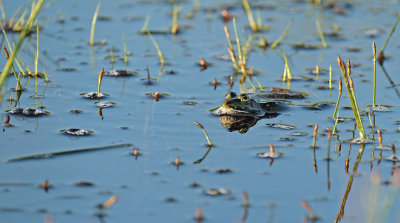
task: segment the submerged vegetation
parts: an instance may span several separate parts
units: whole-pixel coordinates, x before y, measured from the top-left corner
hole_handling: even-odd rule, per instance
[[[263,208],[269,211],[268,222],[291,222],[298,218],[298,213],[292,216],[285,215],[287,207],[305,212],[303,222],[352,220],[354,210],[364,222],[391,222],[396,217],[396,196],[400,183],[399,157],[395,147],[399,141],[399,79],[395,74],[399,59],[397,43],[389,44],[400,19],[400,13],[381,3],[345,3],[338,1],[255,1],[241,0],[239,4],[193,1],[136,1],[129,3],[96,2],[86,9],[74,9],[82,6],[79,2],[71,8],[46,10],[55,0],[45,5],[45,0],[32,0],[18,8],[8,20],[5,8],[0,0],[3,58],[3,68],[0,77],[0,98],[2,131],[1,140],[4,171],[0,185],[8,196],[15,199],[10,206],[21,203],[33,216],[30,205],[15,194],[14,183],[5,182],[12,178],[24,181],[19,174],[9,177],[18,171],[30,181],[38,181],[40,188],[56,198],[54,207],[35,199],[32,206],[46,213],[54,210],[61,200],[58,193],[69,193],[63,177],[85,177],[96,180],[97,193],[75,192],[85,194],[82,200],[93,203],[100,201],[93,214],[103,223],[106,217],[118,221],[127,217],[118,210],[118,205],[132,205],[141,222],[149,218],[164,219],[172,213],[170,208],[192,211],[186,217],[195,213],[194,220],[216,222],[237,221],[236,209],[240,206],[241,223],[251,215],[257,216]],[[393,16],[382,22],[360,23],[364,11],[380,18],[384,14]],[[365,208],[352,206],[361,195],[368,200]],[[206,141],[205,148],[200,141],[197,127],[201,128]],[[69,217],[76,218],[87,213],[74,209]],[[217,206],[233,214],[220,217]],[[294,186],[281,180],[284,176],[299,183]],[[106,212],[121,198],[112,216]],[[94,89],[88,93],[76,93],[89,87]],[[36,194],[37,188],[21,188]],[[8,210],[4,203],[0,203],[0,211]],[[171,204],[166,210],[160,201]],[[196,190],[182,188],[185,183]],[[101,93],[101,85],[109,94]],[[94,184],[83,180],[85,186]],[[105,97],[117,102],[104,101]],[[238,205],[225,205],[234,201]],[[90,74],[90,64],[94,74]]]

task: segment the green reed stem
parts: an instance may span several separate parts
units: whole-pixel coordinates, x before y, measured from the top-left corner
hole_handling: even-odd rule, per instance
[[[400,11],[399,13],[395,21],[395,22],[392,27],[384,43],[381,48],[380,53],[383,52],[386,47],[387,44],[389,40],[394,32],[397,25],[400,19]]]
[[[127,49],[126,40],[124,32],[120,32],[122,33],[123,46],[124,62],[126,65],[128,62],[128,61],[127,54],[128,56]]]
[[[339,117],[339,113],[338,111],[336,118],[335,116],[335,121],[334,126],[332,131],[332,135],[334,135],[336,131],[337,127],[337,125]]]
[[[35,75],[36,77],[38,73],[37,71],[39,56],[39,27],[38,20],[36,20],[37,36],[36,34],[37,40],[37,46],[35,60]]]
[[[111,63],[114,64],[115,63],[114,54],[113,48],[111,48],[110,51],[110,55]]]
[[[373,46],[372,44],[373,52],[373,107],[375,107],[376,103],[375,104],[376,100],[376,48],[375,41],[373,41]]]
[[[89,45],[92,46],[94,45],[94,37],[95,25],[97,20],[98,14],[101,4],[101,3],[100,1],[97,5],[92,21],[90,36],[90,40]]]
[[[153,43],[157,51],[160,61],[161,65],[164,65],[165,61],[164,60],[163,55],[160,49],[158,44],[152,36],[150,32],[147,29],[146,31]]]
[[[342,90],[342,80],[340,77],[339,82],[339,93],[335,108],[334,113],[332,117],[334,118],[336,117],[336,113],[338,109],[339,103],[341,98]]]
[[[144,34],[147,33],[148,29],[149,22],[151,17],[149,14],[148,16],[147,16],[142,28],[141,29],[140,33]]]
[[[287,78],[289,80],[293,79],[292,78],[291,72],[290,69],[288,62],[288,60],[286,54],[284,50],[282,50],[283,55],[284,57],[285,65],[285,69],[287,73]],[[285,77],[286,79],[286,76],[284,76]],[[285,81],[284,79],[283,81]]]
[[[249,4],[247,0],[242,0],[242,4],[245,10],[246,14],[247,15],[250,26],[250,28],[253,30],[251,31],[257,32],[261,31],[257,25],[255,21]]]
[[[237,31],[236,24],[236,19],[234,16],[233,20],[234,34],[235,32],[236,43],[238,52],[239,62],[240,67],[244,64],[246,63],[244,62],[243,61],[241,50],[241,47]]]
[[[327,45],[324,37],[323,32],[320,25],[319,21],[318,20],[316,21],[317,29],[318,33],[321,39],[322,44],[323,48],[327,48]]]
[[[282,33],[277,40],[272,43],[271,46],[272,49],[276,48],[276,46],[278,46],[284,38],[286,35],[292,24],[293,20],[291,20],[287,25],[283,32]]]

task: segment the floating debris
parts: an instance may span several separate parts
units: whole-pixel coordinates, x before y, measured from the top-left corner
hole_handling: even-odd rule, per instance
[[[100,99],[106,96],[109,96],[106,94],[104,94],[100,92],[90,92],[86,93],[82,93],[79,95],[83,95],[85,98],[90,99]]]
[[[200,63],[199,64],[201,68],[200,67],[200,71],[202,71],[206,70],[209,65],[207,61],[203,58],[201,56],[200,61]]]
[[[308,109],[315,110],[322,110],[327,108],[331,106],[331,102],[315,102],[317,103],[309,104],[299,104],[297,105]]]
[[[155,92],[153,93],[147,93],[144,95],[149,96],[156,101],[158,101],[163,98],[166,97],[172,96],[170,94],[166,93]]]
[[[110,70],[112,71],[104,72],[105,75],[109,76],[122,77],[126,77],[138,74],[139,73],[131,71],[125,70]]]
[[[294,48],[296,50],[313,50],[317,49],[322,48],[322,45],[320,44],[312,44],[300,43],[296,43],[294,44],[290,44],[290,46]]]
[[[183,104],[188,105],[197,105],[200,103],[193,101],[182,101]]]
[[[231,173],[234,171],[231,169],[228,168],[224,169],[220,169],[216,170],[217,173],[222,174]]]
[[[76,186],[81,187],[91,187],[95,186],[95,184],[91,182],[79,181],[81,182],[77,182],[73,184]]]
[[[189,185],[189,186],[193,188],[197,188],[201,187],[201,184],[196,182],[194,182]]]
[[[95,132],[94,131],[82,129],[76,128],[72,128],[68,129],[60,130],[60,132],[70,135],[77,136],[86,136],[91,134]]]
[[[368,29],[364,31],[364,35],[370,38],[374,38],[380,34],[382,32],[378,29]]]
[[[219,60],[226,61],[231,61],[231,58],[229,54],[217,54],[212,56],[214,57],[212,58],[215,58]]]
[[[75,110],[70,110],[71,113],[78,114],[83,112],[83,110],[79,110],[73,109]]]
[[[15,109],[7,110],[5,111],[11,114],[27,116],[33,117],[34,116],[43,116],[51,113],[47,111],[38,110],[34,108],[13,108]]]
[[[372,106],[372,111],[377,112],[389,112],[391,111],[389,106],[378,105],[376,106]]]
[[[205,189],[204,188],[203,193],[210,196],[217,196],[228,195],[231,191],[227,189],[221,188],[213,188],[209,189]]]
[[[113,106],[117,104],[118,103],[107,101],[103,101],[101,102],[97,102],[95,103],[98,107],[103,108],[113,107]]]
[[[47,193],[50,188],[51,188],[53,187],[49,184],[49,180],[47,179],[39,186]]]
[[[170,203],[174,203],[178,201],[177,198],[173,197],[168,197],[164,199],[166,203],[167,202]]]
[[[296,126],[288,124],[282,123],[267,123],[266,125],[273,128],[278,128],[286,130],[290,130],[296,128]]]
[[[278,99],[302,99],[309,95],[308,94],[301,92],[297,91],[293,91],[288,89],[273,87],[271,88],[270,88],[269,92],[265,94],[262,94],[261,97],[271,98]]]
[[[298,131],[295,131],[290,133],[290,134],[294,136],[304,136],[310,133],[306,132]]]

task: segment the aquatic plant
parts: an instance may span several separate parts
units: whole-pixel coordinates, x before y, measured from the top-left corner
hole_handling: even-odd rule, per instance
[[[337,60],[342,73],[345,84],[349,97],[354,115],[355,120],[359,133],[360,139],[365,142],[366,138],[366,137],[360,113],[357,102],[356,97],[354,90],[354,85],[353,81],[351,77],[351,64],[349,59],[346,67],[342,59],[338,56]]]
[[[19,36],[19,39],[12,52],[11,55],[7,61],[7,62],[4,67],[0,77],[0,90],[1,88],[3,83],[13,63],[14,59],[15,59],[22,44],[24,40],[30,31],[30,30],[35,19],[39,13],[40,10],[44,1],[45,0],[38,0],[37,2],[35,1],[32,2],[32,7],[30,15],[24,27]]]
[[[213,145],[211,142],[207,133],[203,126],[203,125],[196,121],[194,121],[194,125],[195,124],[200,128],[201,128],[207,140],[209,148],[210,147],[214,146]]]
[[[246,49],[242,50],[237,32],[236,24],[236,20],[237,19],[233,18],[233,24],[235,35],[237,47],[238,55],[238,59],[236,56],[230,37],[230,33],[228,28],[226,24],[224,24],[224,30],[227,38],[228,44],[228,51],[234,67],[236,71],[241,73],[244,77],[244,78],[248,80],[253,89],[256,89],[251,80],[248,76],[247,73],[249,72],[246,66]]]
[[[285,65],[284,66],[284,73],[282,79],[283,82],[287,80],[291,80],[292,78],[291,72],[290,69],[288,62],[288,60],[286,54],[284,50],[282,50],[282,51],[284,58]]]
[[[258,13],[257,24],[255,21],[252,13],[251,8],[248,2],[248,0],[242,0],[242,2],[243,8],[244,8],[247,15],[251,30],[254,32],[259,32],[268,27],[264,27],[261,22],[261,17]]]

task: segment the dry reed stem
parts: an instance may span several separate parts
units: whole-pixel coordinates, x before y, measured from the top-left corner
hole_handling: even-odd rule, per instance
[[[250,205],[249,202],[249,197],[247,191],[243,190],[242,195],[243,193],[243,205],[244,207],[248,207]]]
[[[195,124],[200,128],[201,128],[207,140],[209,146],[212,147],[213,145],[210,140],[208,135],[204,127],[203,126],[203,125],[196,121],[194,121],[194,125]]]
[[[102,69],[99,74],[98,81],[98,93],[100,93],[100,90],[103,76],[104,72],[104,67],[103,65]]]

